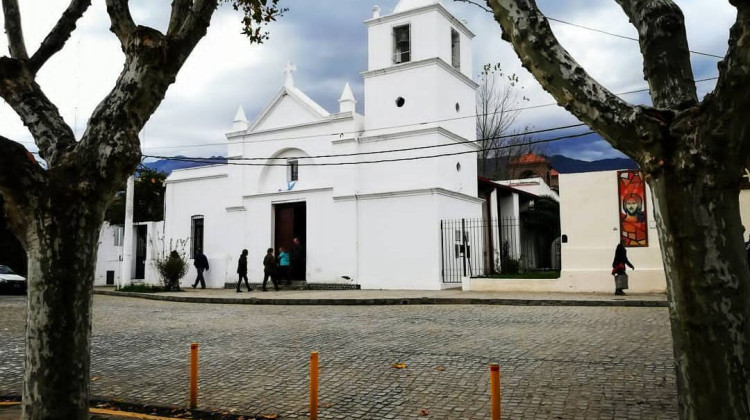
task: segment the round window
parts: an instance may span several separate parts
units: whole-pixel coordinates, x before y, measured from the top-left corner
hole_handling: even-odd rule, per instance
[[[399,97],[396,99],[396,103],[397,107],[403,107],[404,103],[405,105],[405,99],[403,97]]]

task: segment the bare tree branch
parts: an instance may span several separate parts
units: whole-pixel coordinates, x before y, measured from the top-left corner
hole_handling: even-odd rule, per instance
[[[32,73],[37,73],[50,57],[62,49],[72,32],[76,27],[76,23],[91,4],[91,0],[71,0],[71,2],[54,27],[41,44],[39,48],[30,59],[29,68]]]
[[[34,79],[34,75],[30,73],[23,62],[7,57],[0,57],[0,95],[14,110],[31,133],[40,151],[40,156],[46,160],[51,168],[59,160],[70,145],[75,144],[75,139],[71,128],[67,125],[54,104],[48,99]]]
[[[724,146],[734,156],[740,156],[744,163],[750,156],[750,142],[745,128],[747,118],[745,110],[750,109],[750,97],[746,94],[750,86],[750,57],[748,53],[750,49],[750,5],[747,1],[729,0],[738,9],[737,18],[730,31],[728,50],[724,60],[719,63],[719,77],[715,90],[704,99],[705,104],[715,103],[715,107],[710,108],[713,117],[727,122],[720,128],[724,131],[727,142]]]
[[[126,48],[129,37],[135,31],[136,27],[129,10],[128,0],[106,0],[107,11],[110,17],[111,25],[110,29],[118,38],[124,50]]]
[[[17,0],[2,0],[5,23],[5,28],[8,39],[11,57],[21,60],[29,59],[25,44],[21,22],[20,11]]]
[[[174,34],[169,34],[181,39],[191,39],[187,42],[198,42],[191,40],[204,36],[209,25],[213,12],[218,6],[218,0],[195,0],[191,9],[182,25]],[[172,23],[170,19],[170,28]]]
[[[642,156],[642,141],[659,136],[669,116],[647,107],[633,106],[623,101],[592,78],[585,71],[560,44],[551,30],[548,22],[532,0],[487,0],[487,4],[493,9],[494,16],[503,29],[503,39],[512,43],[524,67],[532,73],[546,91],[552,94],[558,103],[599,133],[615,147],[635,157],[651,160],[654,156]]]
[[[649,83],[653,103],[656,108],[679,110],[696,105],[698,101],[692,70],[683,14],[679,7],[671,0],[616,0],[620,5],[638,31],[640,46],[644,64],[644,74]]]
[[[10,228],[17,238],[26,246],[26,238],[25,231],[31,223],[31,218],[36,206],[36,194],[46,182],[46,173],[36,161],[32,154],[20,144],[0,135],[0,194],[4,197],[6,210],[10,223]]]
[[[173,0],[171,14],[167,32],[167,36],[173,36],[177,34],[183,24],[187,19],[189,15],[193,0]]]

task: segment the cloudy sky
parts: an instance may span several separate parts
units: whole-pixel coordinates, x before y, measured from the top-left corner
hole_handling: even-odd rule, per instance
[[[208,33],[191,56],[161,105],[141,134],[145,154],[197,156],[225,155],[224,135],[229,129],[238,106],[242,105],[250,121],[261,111],[283,84],[282,68],[289,60],[296,64],[295,85],[329,111],[338,111],[338,99],[345,82],[350,83],[359,102],[359,113],[363,102],[363,83],[360,73],[366,69],[367,61],[365,20],[372,16],[372,6],[376,4],[388,15],[399,0],[280,0],[289,11],[269,28],[271,38],[264,45],[250,45],[240,33],[240,15],[225,4],[215,15]],[[39,82],[78,136],[82,135],[88,117],[98,103],[113,86],[124,61],[118,42],[111,32],[103,0],[93,0],[93,5],[83,17],[64,50],[51,59],[38,75]],[[561,42],[590,74],[615,93],[646,88],[637,42],[551,21],[552,27]],[[460,19],[465,19],[476,36],[473,42],[475,72],[486,63],[500,63],[504,71],[517,74],[527,99],[520,106],[526,107],[554,103],[552,99],[523,68],[509,45],[500,39],[500,28],[488,13],[470,4],[441,0]],[[735,18],[735,11],[726,0],[677,0],[685,15],[691,50],[723,56],[726,50],[729,29]],[[542,10],[548,17],[629,37],[638,37],[636,32],[614,0],[536,0]],[[69,2],[61,0],[20,0],[27,48],[33,52]],[[623,156],[595,135],[550,143],[546,152],[586,160]],[[556,105],[521,111],[516,128],[530,127],[541,129],[576,123],[576,119]],[[171,0],[132,0],[130,9],[137,23],[165,31]],[[35,152],[31,136],[7,104],[0,100],[0,134],[20,142]],[[717,76],[717,58],[692,54],[694,78],[698,80]],[[649,103],[648,94],[642,93],[622,96],[633,103]],[[701,97],[712,90],[715,80],[696,84]],[[0,37],[0,55],[8,55],[7,38]],[[556,131],[548,136],[559,136],[583,130]]]

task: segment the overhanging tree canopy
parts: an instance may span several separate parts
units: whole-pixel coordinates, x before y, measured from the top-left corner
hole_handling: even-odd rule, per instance
[[[649,85],[653,106],[632,105],[622,100],[592,78],[559,43],[534,0],[487,0],[486,4],[503,30],[503,39],[511,43],[523,65],[561,105],[600,134],[611,144],[638,162],[653,193],[655,214],[667,280],[681,419],[729,419],[750,418],[750,272],[745,259],[738,199],[741,172],[749,157],[750,143],[750,97],[747,93],[750,82],[750,1],[728,0],[737,10],[737,18],[731,29],[727,53],[719,65],[719,77],[714,91],[699,101],[694,82],[683,15],[679,7],[671,0],[616,0],[637,30],[644,64],[643,73]]]
[[[128,0],[105,0],[111,26],[125,56],[124,66],[113,88],[95,109],[80,140],[76,140],[74,134],[36,80],[37,74],[53,55],[62,49],[90,4],[90,0],[72,0],[35,53],[29,54],[25,44],[18,0],[1,0],[10,55],[0,57],[0,95],[12,108],[30,132],[48,168],[42,168],[23,146],[0,135],[0,192],[3,196],[10,229],[23,245],[28,255],[28,309],[23,406],[23,419],[88,419],[91,305],[98,236],[106,207],[113,194],[133,171],[141,158],[138,134],[161,102],[180,69],[208,28],[212,15],[220,3],[229,3],[242,13],[245,33],[252,42],[262,42],[268,35],[260,28],[283,12],[277,5],[278,0],[173,0],[168,25],[164,32],[137,24],[130,15]]]

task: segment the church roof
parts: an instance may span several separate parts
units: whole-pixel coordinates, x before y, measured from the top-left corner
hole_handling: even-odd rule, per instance
[[[547,159],[541,156],[537,155],[533,153],[526,153],[515,160],[515,163],[519,164],[540,163],[547,163]]]
[[[441,0],[400,0],[394,9],[394,14],[434,4],[439,4]]]
[[[283,86],[273,99],[249,126],[247,131],[251,132],[260,126],[273,112],[276,107],[286,98],[290,98],[295,102],[299,104],[302,108],[307,110],[308,118],[319,120],[327,117],[331,114],[300,90],[293,86]]]

